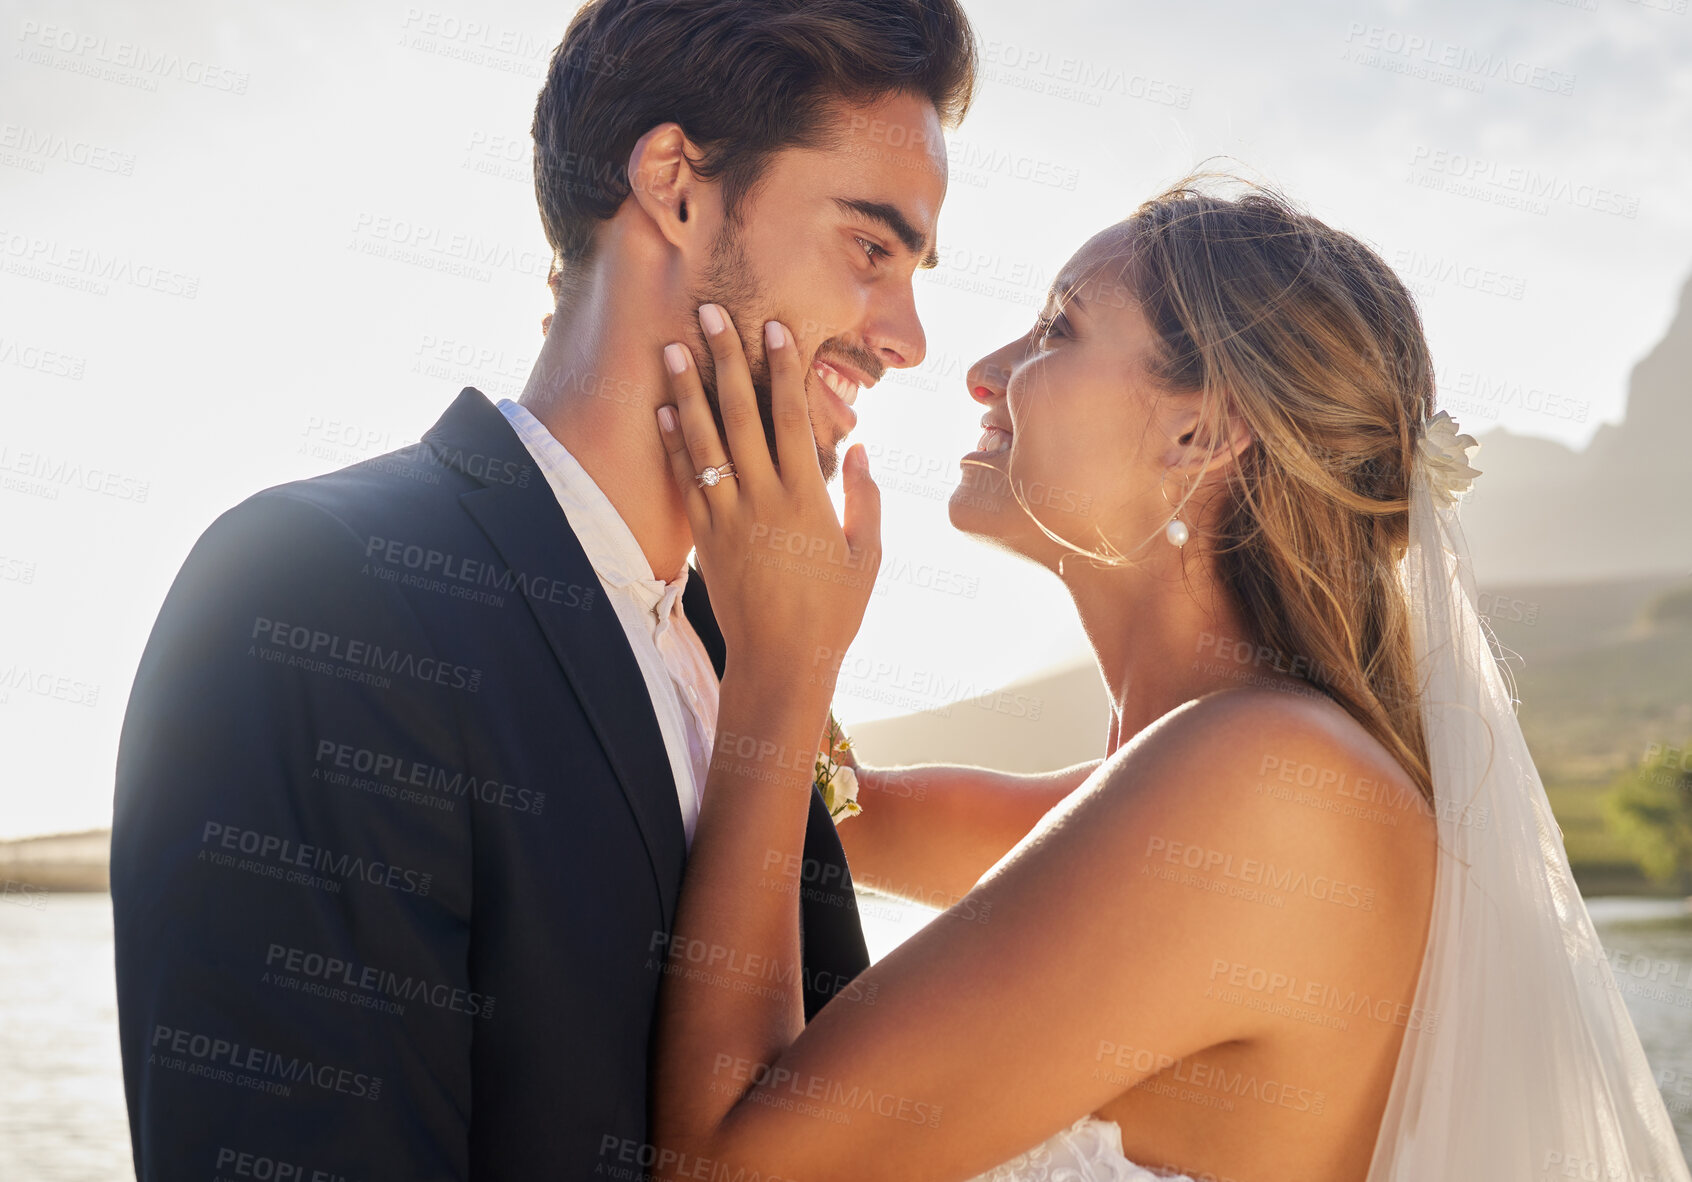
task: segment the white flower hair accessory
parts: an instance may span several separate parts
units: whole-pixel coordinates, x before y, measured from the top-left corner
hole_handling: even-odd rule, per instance
[[[1436,496],[1446,505],[1454,504],[1457,498],[1471,489],[1474,479],[1482,473],[1470,465],[1470,457],[1482,446],[1471,435],[1461,434],[1457,423],[1446,411],[1440,411],[1424,424],[1424,432],[1418,441],[1418,457]]]

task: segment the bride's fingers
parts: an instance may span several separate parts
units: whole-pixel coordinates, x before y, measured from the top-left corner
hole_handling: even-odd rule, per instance
[[[751,482],[749,488],[773,474],[773,464],[744,347],[737,329],[726,310],[717,304],[704,304],[699,310],[699,318],[714,359],[719,413],[727,438],[727,446],[743,479]]]
[[[772,409],[778,457],[784,482],[789,489],[804,487],[813,480],[818,487],[823,485],[805,388],[805,375],[794,340],[784,326],[774,320],[765,325],[766,352],[769,359],[772,387]]]
[[[673,343],[665,347],[664,359],[687,456],[691,465],[690,480],[711,467],[720,468],[728,462],[728,455],[722,443],[691,352],[684,345]],[[727,477],[710,492],[711,497],[727,490],[733,480]]]
[[[709,503],[695,477],[693,462],[674,406],[663,406],[658,409],[657,414],[662,441],[668,455],[673,477],[678,485],[691,526],[697,536],[703,536],[711,521]]]
[[[879,570],[881,554],[881,493],[870,473],[866,451],[862,443],[851,446],[842,465],[844,501],[842,528],[856,560],[860,560],[867,576],[873,579]]]

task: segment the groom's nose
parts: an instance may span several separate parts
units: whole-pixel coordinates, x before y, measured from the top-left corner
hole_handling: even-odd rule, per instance
[[[887,368],[910,368],[921,364],[926,355],[926,336],[916,310],[913,290],[907,285],[900,293],[892,294],[875,308],[865,334],[866,341]]]

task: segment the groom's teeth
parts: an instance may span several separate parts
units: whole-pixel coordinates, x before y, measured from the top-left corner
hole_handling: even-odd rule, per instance
[[[854,405],[859,392],[859,387],[847,379],[831,366],[819,362],[812,368],[827,388],[849,406]]]

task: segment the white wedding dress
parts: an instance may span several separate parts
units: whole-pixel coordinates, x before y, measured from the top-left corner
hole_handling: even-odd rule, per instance
[[[1123,1154],[1119,1125],[1088,1115],[1028,1152],[975,1178],[969,1182],[1194,1182],[1188,1175],[1161,1174],[1133,1163]]]

